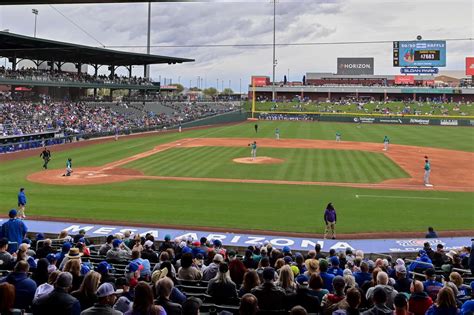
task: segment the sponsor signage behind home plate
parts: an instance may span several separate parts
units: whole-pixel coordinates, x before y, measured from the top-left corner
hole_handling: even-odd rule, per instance
[[[251,245],[260,245],[267,242],[278,248],[285,246],[289,246],[296,251],[305,251],[312,250],[316,244],[320,244],[325,253],[331,249],[339,251],[343,251],[347,248],[376,254],[385,253],[402,253],[417,252],[423,248],[423,243],[427,241],[434,247],[438,244],[443,244],[446,250],[453,248],[459,248],[463,246],[470,246],[471,242],[469,237],[461,237],[430,239],[365,239],[355,240],[351,239],[339,240],[326,240],[317,238],[301,237],[290,237],[283,235],[268,235],[264,234],[260,235],[243,233],[233,233],[213,232],[202,228],[201,230],[175,229],[152,227],[140,227],[117,225],[101,225],[86,223],[75,223],[48,221],[31,220],[25,220],[30,233],[41,233],[57,235],[64,230],[68,231],[70,235],[75,235],[82,229],[86,231],[86,237],[104,237],[129,230],[133,233],[144,235],[148,233],[152,234],[156,240],[163,240],[165,235],[169,234],[172,239],[178,239],[191,237],[195,240],[199,240],[203,235],[210,240],[217,239],[221,240],[224,246],[229,246],[246,248]],[[0,219],[0,224],[6,220]]]

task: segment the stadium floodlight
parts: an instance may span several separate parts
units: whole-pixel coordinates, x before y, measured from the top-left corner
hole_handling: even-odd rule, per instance
[[[32,9],[32,13],[33,13],[35,17],[34,28],[34,37],[36,38],[37,22],[37,17],[39,13],[40,12],[36,9]]]

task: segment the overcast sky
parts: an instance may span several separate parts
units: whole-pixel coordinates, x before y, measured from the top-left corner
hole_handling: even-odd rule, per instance
[[[474,38],[474,0],[400,0],[396,1],[378,0],[293,0],[277,0],[276,43],[289,43],[398,40],[412,40],[419,34],[428,39]],[[271,0],[261,0],[221,1],[216,0],[209,2],[187,3],[152,3],[152,45],[168,45],[251,44],[272,43],[273,29],[273,5]],[[31,8],[39,9],[37,37],[95,46],[146,45],[147,13],[147,3],[134,4],[103,4],[39,6],[0,6],[0,30],[8,29],[13,33],[33,36],[34,20]],[[252,75],[272,75],[272,47],[213,47],[199,48],[157,47],[151,49],[153,54],[192,58],[197,61],[180,65],[152,65],[152,76],[155,80],[167,78],[188,86],[190,79],[195,87],[198,76],[203,77],[208,86],[216,86],[216,80],[228,87],[230,79],[233,90],[239,91],[241,79],[243,92]],[[278,63],[276,74],[277,81],[289,72],[290,80],[300,81],[305,72],[336,72],[336,57],[375,57],[375,74],[397,74],[399,70],[391,66],[392,43],[372,44],[296,46],[277,47],[276,56]],[[464,70],[464,57],[474,55],[474,41],[447,41],[447,70]],[[59,13],[54,8],[60,11],[92,36],[86,34]],[[146,52],[144,47],[122,49],[140,52]],[[134,74],[143,75],[143,68],[136,68]]]

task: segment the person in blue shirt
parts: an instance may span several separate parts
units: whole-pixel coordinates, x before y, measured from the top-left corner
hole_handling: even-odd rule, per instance
[[[439,292],[443,287],[443,283],[436,281],[436,274],[434,268],[430,268],[425,271],[426,281],[423,282],[424,289],[427,294],[431,297],[433,301],[435,301]]]
[[[425,236],[425,238],[438,238],[438,236],[436,232],[435,232],[433,227],[428,227],[428,232]]]
[[[327,272],[330,274],[332,274],[335,276],[343,276],[343,271],[340,267],[339,269],[340,262],[338,258],[339,257],[334,256],[330,258],[331,266],[328,270]]]
[[[0,231],[0,238],[6,237],[10,243],[8,249],[9,253],[13,253],[17,251],[18,247],[22,242],[26,235],[28,231],[27,227],[23,221],[17,218],[17,210],[13,209],[9,211],[9,220],[2,224]]]
[[[18,216],[22,219],[26,218],[25,211],[25,209],[27,201],[25,193],[24,188],[20,188],[20,190],[18,194]]]
[[[430,179],[431,167],[430,162],[427,155],[426,157],[425,155],[424,175],[424,185],[427,187],[433,187],[432,183],[431,185],[429,180]]]
[[[358,285],[360,289],[364,283],[372,280],[372,276],[370,272],[369,274],[369,267],[367,262],[366,261],[362,261],[360,265],[361,272],[356,272],[353,274],[356,282]]]
[[[328,270],[328,262],[325,260],[320,260],[319,266],[320,272],[320,276],[323,280],[324,285],[322,287],[330,292],[334,291],[333,290],[333,283],[332,285],[333,280],[335,277],[335,275],[327,272]]]
[[[431,268],[435,268],[434,267],[431,260],[428,256],[426,252],[427,251],[421,250],[419,252],[419,257],[417,257],[415,261],[410,264],[408,270],[410,272],[414,272],[418,270],[418,272]]]
[[[463,303],[462,307],[461,308],[461,315],[463,315],[474,314],[474,282],[473,280],[470,284],[471,290],[471,299]]]

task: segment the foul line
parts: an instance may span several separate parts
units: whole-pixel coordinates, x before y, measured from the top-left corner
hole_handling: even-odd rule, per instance
[[[370,197],[377,198],[385,198],[404,199],[418,199],[437,200],[450,200],[449,198],[435,197],[419,197],[401,196],[396,196],[378,195],[360,195],[356,194],[355,197],[358,198],[363,197],[367,197],[372,198]]]

